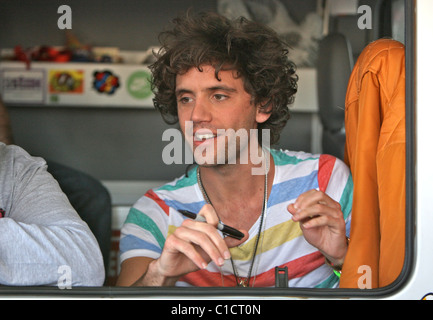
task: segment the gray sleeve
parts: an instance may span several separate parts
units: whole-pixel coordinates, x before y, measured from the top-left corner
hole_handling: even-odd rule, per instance
[[[4,285],[29,285],[97,286],[102,285],[105,277],[102,256],[95,238],[86,224],[80,218],[73,208],[55,180],[46,170],[46,163],[41,158],[32,158],[20,148],[11,145],[4,153],[5,145],[0,145],[0,205],[6,213],[5,217],[0,219],[0,283]]]

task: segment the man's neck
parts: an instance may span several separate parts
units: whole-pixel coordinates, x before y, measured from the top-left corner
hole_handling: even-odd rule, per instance
[[[200,166],[200,176],[204,189],[218,214],[221,220],[228,224],[230,221],[236,224],[236,218],[247,218],[256,219],[260,212],[263,201],[265,181],[265,172],[266,168],[263,165],[263,171],[259,166],[255,166],[251,164],[232,164],[228,165],[223,165],[208,167]],[[270,157],[268,165],[268,190],[267,194],[270,195],[275,168],[272,157]],[[234,216],[231,212],[238,212],[243,215]],[[257,172],[261,170],[263,174],[254,174],[251,172]],[[258,171],[251,171],[254,167]],[[251,216],[248,215],[251,211]]]

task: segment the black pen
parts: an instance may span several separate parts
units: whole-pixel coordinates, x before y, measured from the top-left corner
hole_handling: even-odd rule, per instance
[[[223,233],[233,238],[240,240],[244,237],[244,234],[236,229],[226,225],[221,222],[219,222],[217,226],[217,229],[221,231]],[[205,217],[191,212],[186,210],[178,210],[181,214],[191,219],[196,220],[194,221],[206,222]]]

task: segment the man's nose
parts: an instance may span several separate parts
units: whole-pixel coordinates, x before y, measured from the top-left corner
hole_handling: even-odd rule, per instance
[[[211,112],[211,104],[209,100],[205,97],[197,97],[196,102],[194,105],[191,115],[191,121],[196,122],[207,122],[211,120],[212,119]]]

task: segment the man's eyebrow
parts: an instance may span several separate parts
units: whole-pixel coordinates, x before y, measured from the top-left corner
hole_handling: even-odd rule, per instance
[[[179,96],[186,93],[192,94],[192,90],[182,89],[177,89],[179,90],[175,90],[175,96]]]
[[[205,87],[204,91],[214,92],[212,91],[220,91],[218,90],[229,92],[237,92],[237,89],[228,86],[220,85],[216,85],[218,86],[214,86],[206,88]],[[175,96],[179,96],[186,93],[189,94],[193,94],[193,91],[188,89],[184,89],[180,88],[182,89],[177,89],[175,92]]]
[[[211,91],[216,91],[220,90],[230,92],[237,92],[237,89],[230,87],[222,85],[218,85],[220,86],[215,86],[207,88],[206,90]]]

